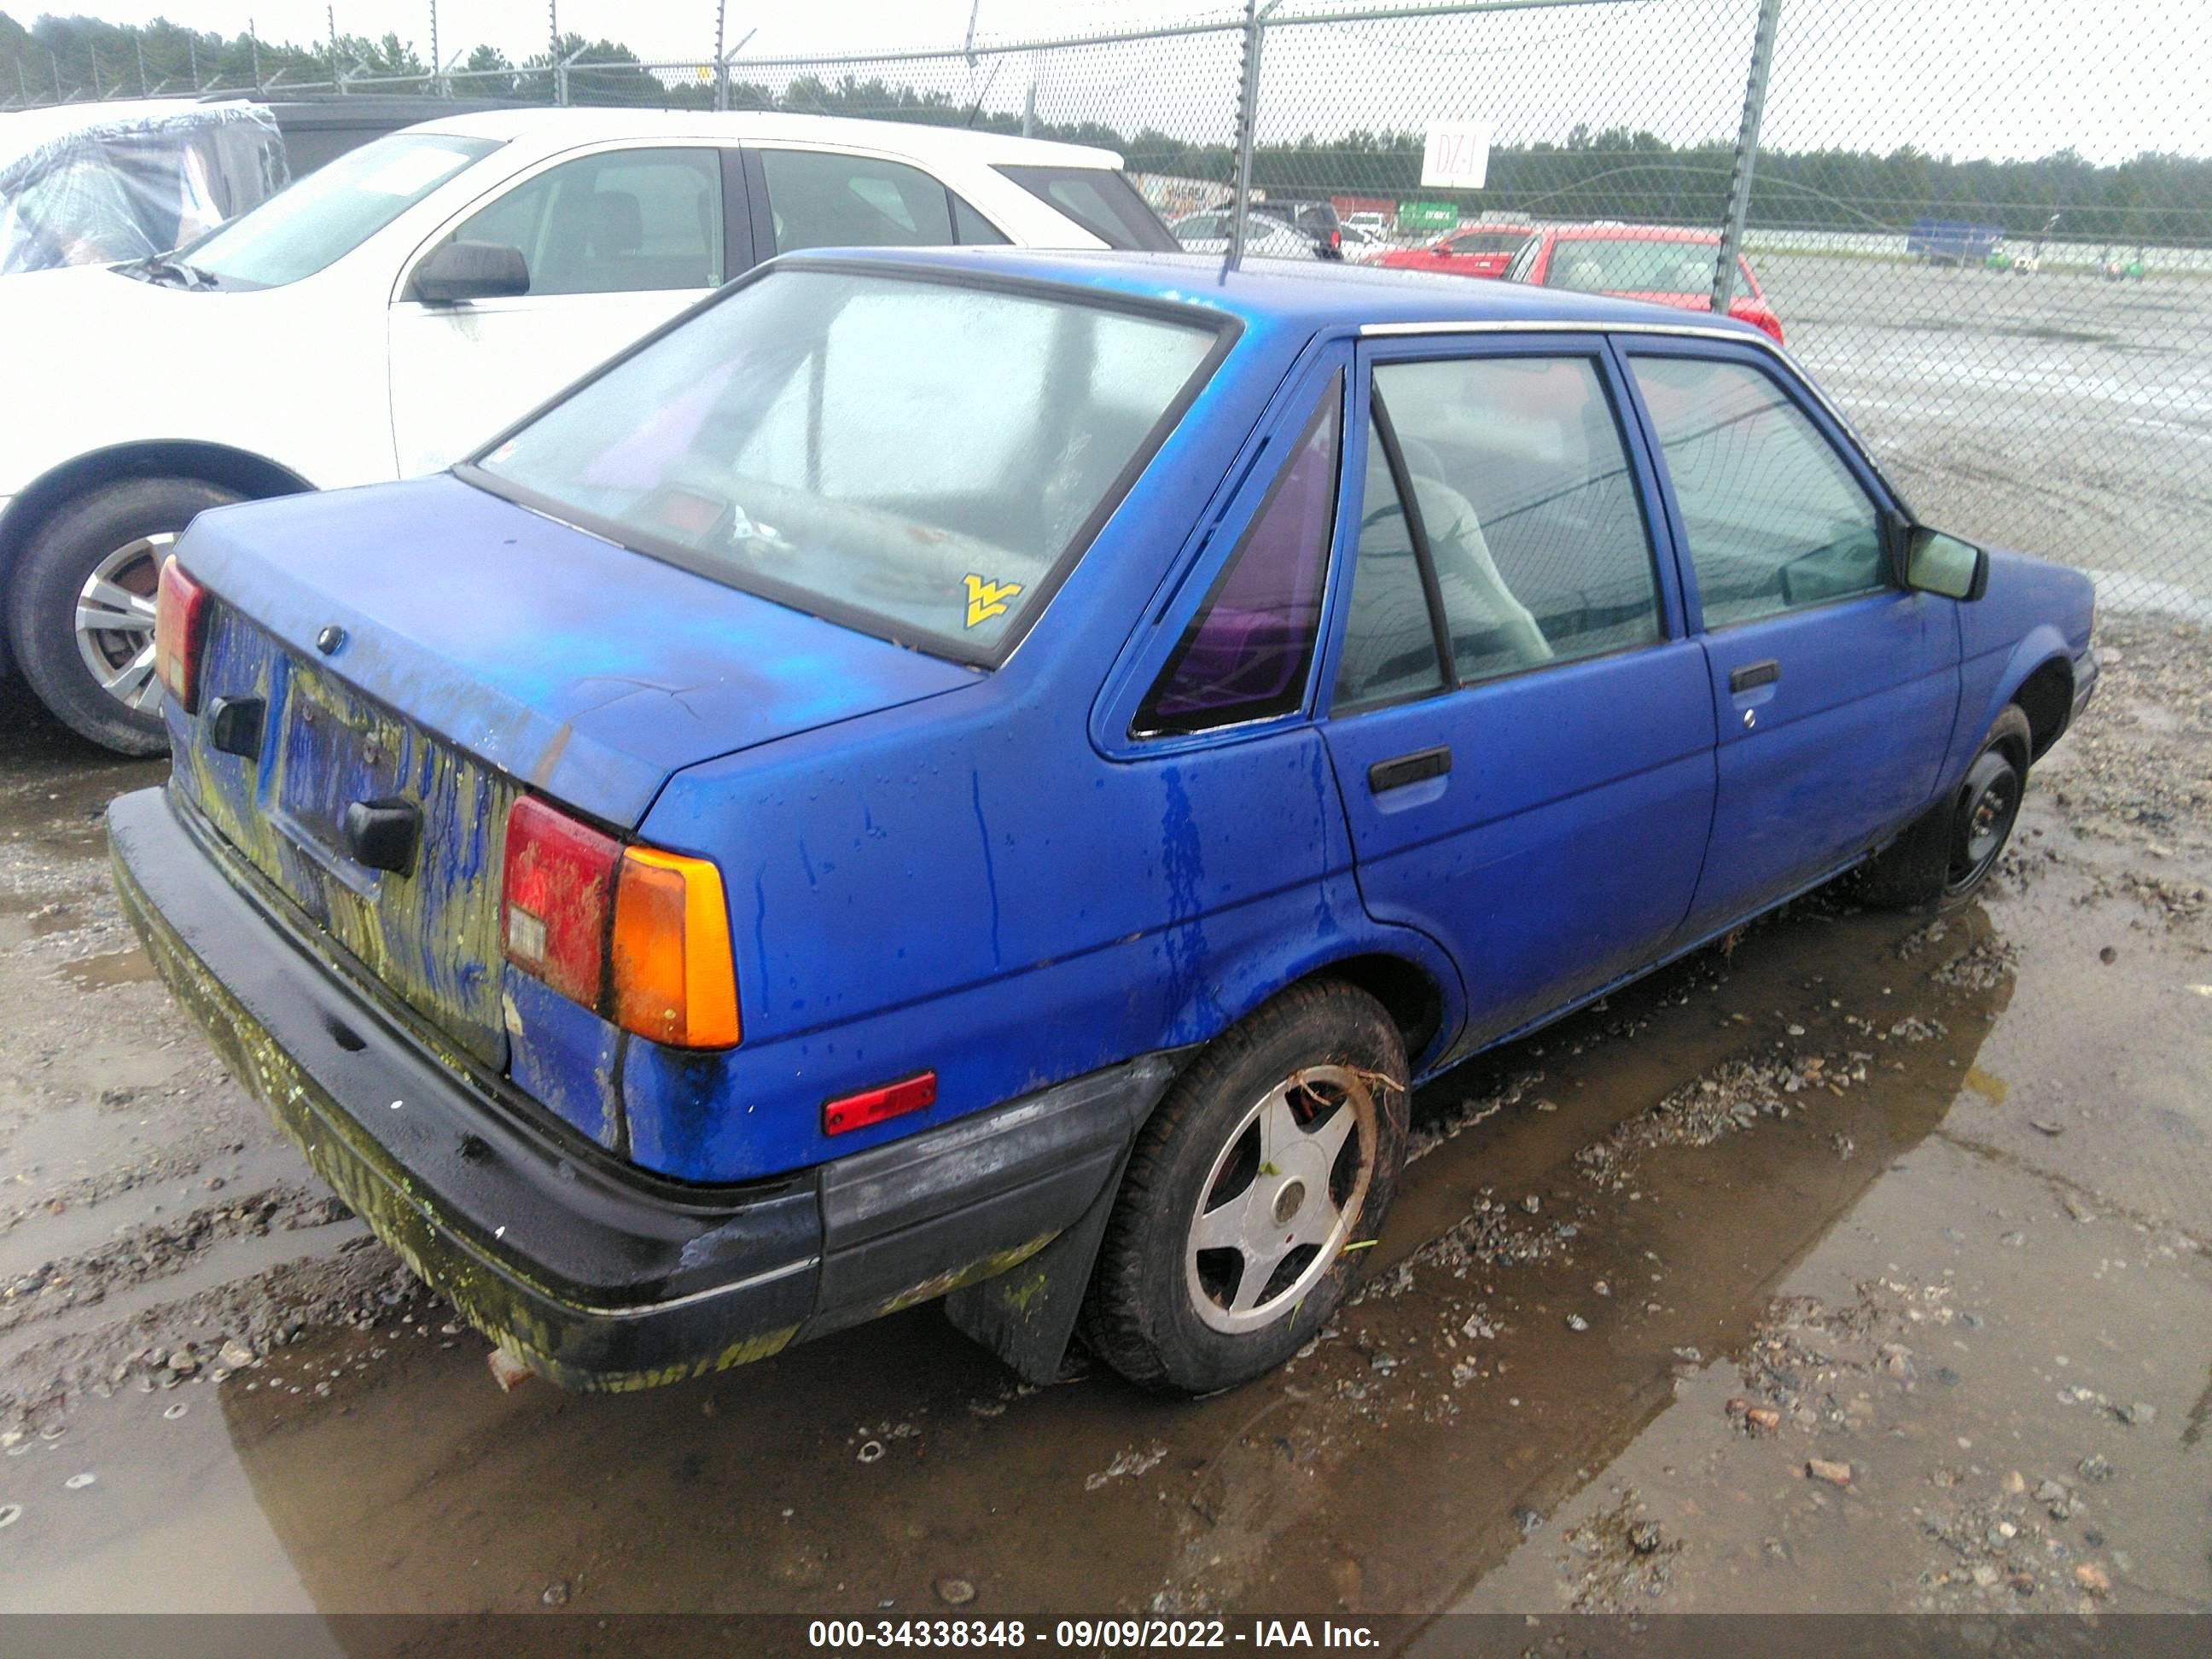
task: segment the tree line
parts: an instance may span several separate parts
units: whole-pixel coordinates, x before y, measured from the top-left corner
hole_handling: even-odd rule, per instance
[[[2118,164],[2095,164],[2069,148],[2032,160],[1954,159],[1905,146],[1884,154],[1844,149],[1760,151],[1754,174],[1750,218],[1758,228],[1894,232],[1927,216],[1999,224],[2014,237],[2033,238],[2057,214],[2055,235],[2069,240],[2212,246],[2212,159],[2149,152]],[[1570,125],[1560,138],[1494,145],[1487,187],[1480,192],[1427,191],[1420,187],[1421,134],[1367,129],[1260,146],[1254,156],[1254,184],[1273,196],[1328,194],[1451,201],[1467,213],[1717,224],[1727,210],[1733,140],[1676,146],[1646,131]],[[32,101],[222,87],[315,82],[331,79],[331,43],[296,46],[191,30],[160,20],[140,29],[79,17],[42,16],[28,30],[0,12],[0,98]],[[872,78],[803,75],[775,83],[734,78],[726,94],[730,107],[894,118],[1008,132],[1024,130],[1021,114],[970,104],[950,93]],[[663,82],[622,43],[569,34],[560,44],[572,103],[712,108],[716,91],[709,80]],[[1035,121],[1035,136],[1115,149],[1133,169],[1228,183],[1236,174],[1232,145],[1177,137],[1149,125],[1127,132],[1099,121]],[[479,45],[462,60],[455,96],[550,102],[556,94],[551,50],[513,64],[495,48]],[[436,70],[409,43],[389,33],[379,39],[340,34],[335,52],[342,75],[380,79],[374,92],[434,91]]]

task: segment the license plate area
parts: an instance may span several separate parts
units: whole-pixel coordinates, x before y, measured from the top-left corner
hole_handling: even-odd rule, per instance
[[[413,735],[405,726],[320,675],[297,670],[289,678],[272,817],[291,842],[334,878],[364,898],[374,896],[383,873],[364,867],[349,856],[343,824],[349,805],[398,795],[412,769]]]

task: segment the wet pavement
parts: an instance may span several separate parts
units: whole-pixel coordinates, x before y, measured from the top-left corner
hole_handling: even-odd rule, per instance
[[[1279,1377],[1196,1403],[1148,1398],[1102,1371],[1029,1389],[923,1308],[709,1380],[642,1395],[592,1399],[493,1385],[484,1349],[319,1191],[139,967],[106,890],[97,808],[161,768],[104,762],[34,720],[0,741],[0,1608],[901,1612],[1437,1611],[2212,1610],[2212,1123],[2211,714],[2200,635],[2123,620],[2094,722],[2038,769],[2021,836],[1987,901],[1934,927],[1822,895],[1428,1088],[1416,1103],[1414,1155],[1364,1292]]]

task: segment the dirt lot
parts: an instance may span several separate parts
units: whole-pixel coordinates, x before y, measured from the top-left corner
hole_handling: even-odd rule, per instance
[[[1103,1373],[1027,1389],[924,1308],[718,1378],[641,1396],[592,1400],[493,1386],[484,1350],[331,1202],[214,1064],[132,948],[106,890],[99,809],[161,767],[106,762],[21,710],[0,720],[0,1608],[938,1612],[1607,1610],[2212,1610],[2212,705],[2202,634],[2125,617],[2106,623],[2107,681],[2090,720],[2037,771],[2021,834],[1988,902],[1935,927],[1820,897],[1429,1088],[1417,1103],[1417,1152],[1366,1292],[1279,1378],[1194,1404],[1144,1398]]]

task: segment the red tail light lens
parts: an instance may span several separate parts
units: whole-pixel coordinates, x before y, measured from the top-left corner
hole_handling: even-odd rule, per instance
[[[621,843],[526,796],[512,806],[507,823],[502,901],[502,940],[507,959],[570,999],[596,1010],[604,1006],[606,945]]]
[[[697,1048],[733,1047],[740,1034],[726,904],[720,872],[710,861],[632,847],[576,821],[533,797],[516,801],[507,818],[501,911],[502,945],[507,960],[563,995],[629,1030],[669,1046]]]
[[[1341,230],[1333,229],[1328,233],[1328,246],[1334,251],[1340,251],[1342,241]]]
[[[937,1081],[933,1069],[894,1084],[828,1102],[823,1109],[823,1129],[825,1136],[844,1133],[896,1117],[927,1109],[936,1102]]]
[[[204,587],[184,574],[173,554],[166,558],[158,579],[155,637],[155,672],[165,690],[185,714],[196,714],[198,702],[198,673],[205,630],[208,601]]]

